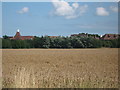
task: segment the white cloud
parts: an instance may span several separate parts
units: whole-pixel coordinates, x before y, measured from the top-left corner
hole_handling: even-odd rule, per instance
[[[102,7],[98,7],[97,9],[96,7],[96,14],[99,16],[108,16],[109,14],[109,13],[106,9]]]
[[[118,8],[116,6],[112,6],[111,5],[110,10],[114,12],[118,12]]]
[[[23,14],[23,13],[27,13],[29,10],[29,8],[27,7],[23,7],[22,9],[18,11],[18,13]]]
[[[85,6],[80,6],[79,10],[80,8],[80,15],[84,14],[86,11],[88,7],[88,5],[83,5]]]
[[[77,3],[73,3],[72,5],[76,10],[79,6],[79,4]]]
[[[86,5],[81,6],[77,3],[73,3],[71,6],[68,2],[63,1],[55,0],[57,2],[52,1],[54,8],[53,14],[59,16],[63,16],[67,19],[77,18],[78,17],[84,14],[87,10],[88,6]]]

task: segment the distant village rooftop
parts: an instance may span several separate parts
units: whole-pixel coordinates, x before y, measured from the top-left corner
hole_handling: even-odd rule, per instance
[[[71,37],[75,36],[86,37],[91,37],[97,39],[107,40],[111,40],[116,39],[120,37],[120,34],[106,34],[102,36],[100,36],[97,34],[92,34],[84,33],[81,33],[77,34],[72,34]],[[9,36],[9,39],[14,40],[30,40],[34,39],[34,36],[21,36],[20,31],[19,29],[18,29],[15,35],[16,36]],[[51,38],[56,38],[60,36],[47,36]]]
[[[80,33],[78,34],[73,34],[70,36],[74,36],[87,37],[91,37],[96,39],[109,40],[118,39],[120,36],[120,34],[106,34],[102,36],[96,35],[98,34],[92,34],[84,33]]]
[[[33,36],[21,36],[21,35],[19,31],[21,30],[18,29],[15,35],[16,36],[10,37],[8,38],[15,40],[31,40],[35,37]]]

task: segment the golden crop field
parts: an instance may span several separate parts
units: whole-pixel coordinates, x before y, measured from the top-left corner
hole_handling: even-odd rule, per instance
[[[99,49],[3,49],[2,52],[2,59],[3,79],[3,88],[117,88],[118,86],[118,49],[112,48],[113,49],[107,48],[103,48]]]
[[[2,89],[2,50],[0,48],[0,89]]]

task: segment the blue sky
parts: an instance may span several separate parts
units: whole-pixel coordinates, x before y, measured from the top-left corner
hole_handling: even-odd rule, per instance
[[[2,34],[2,3],[0,1],[0,38]]]
[[[106,33],[118,33],[118,4],[113,2],[76,2],[78,3],[71,2],[59,1],[57,2],[12,2],[3,2],[2,5],[2,35],[5,35],[14,36],[18,28],[19,29],[20,29],[21,34],[24,35],[32,35],[39,36],[43,35],[56,36],[60,35],[63,36],[68,36],[72,34],[81,33],[93,33],[97,34],[102,35]]]

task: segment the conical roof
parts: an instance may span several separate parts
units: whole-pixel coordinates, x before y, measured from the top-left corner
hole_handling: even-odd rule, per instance
[[[18,31],[17,31],[15,36],[14,37],[14,38],[19,39],[21,38],[20,32]]]
[[[20,33],[21,32],[16,32],[15,38],[16,37],[22,36],[20,34]]]

